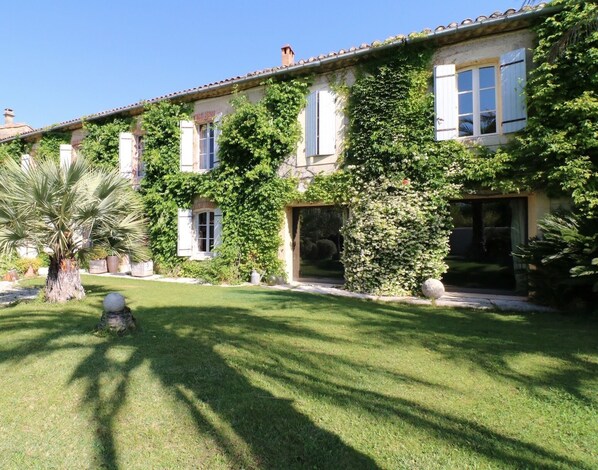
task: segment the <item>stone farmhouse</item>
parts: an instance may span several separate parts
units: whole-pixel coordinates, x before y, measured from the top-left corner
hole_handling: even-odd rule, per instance
[[[299,117],[304,136],[282,172],[300,178],[299,190],[308,186],[316,174],[336,171],[342,153],[347,121],[342,104],[330,82],[341,73],[348,86],[355,80],[355,67],[393,49],[398,53],[405,42],[431,42],[435,47],[433,79],[436,120],[436,136],[437,140],[456,139],[483,145],[495,149],[509,142],[513,134],[526,126],[527,113],[523,89],[528,73],[533,66],[531,54],[534,38],[531,26],[549,13],[551,7],[542,4],[518,10],[513,9],[426,30],[416,35],[400,36],[298,61],[290,45],[282,47],[282,65],[185,90],[85,117],[90,121],[120,116],[138,117],[143,113],[145,104],[167,100],[192,103],[194,119],[180,122],[180,172],[208,172],[218,164],[218,121],[233,110],[230,103],[234,88],[246,94],[251,101],[259,99],[262,92],[261,83],[267,78],[315,76],[306,105]],[[537,220],[567,201],[552,200],[541,192],[507,194],[486,192],[465,196],[450,203],[455,226],[450,241],[449,271],[444,282],[464,288],[491,288],[513,290],[517,287],[512,249],[537,233]],[[321,204],[288,205],[282,233],[283,243],[280,252],[289,280],[342,278],[342,266],[330,262],[325,269],[319,269],[318,260],[303,259],[301,245],[311,238],[316,226],[322,236],[342,247],[338,230],[346,214],[342,209]],[[190,209],[180,209],[178,216],[178,255],[194,259],[210,258],[219,240],[222,214],[213,202],[197,197]],[[35,158],[35,144],[48,130],[71,132],[71,143],[60,147],[60,161],[68,162],[77,157],[79,145],[84,137],[83,119],[74,119],[43,129],[23,129],[20,137],[33,144],[31,154],[22,156],[25,162]],[[138,127],[136,131],[121,133],[119,145],[120,171],[136,185],[143,176],[143,131]],[[472,258],[472,246],[482,242],[485,248],[485,256]],[[16,137],[0,134],[4,143]]]

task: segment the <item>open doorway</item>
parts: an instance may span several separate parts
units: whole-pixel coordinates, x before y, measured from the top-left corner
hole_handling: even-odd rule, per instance
[[[294,278],[300,280],[316,280],[320,282],[329,282],[338,283],[344,281],[344,269],[341,259],[343,247],[343,238],[340,232],[345,219],[345,210],[337,206],[319,206],[317,207],[298,207],[293,209],[294,257]]]
[[[504,199],[483,199],[453,201],[450,206],[453,223],[453,228],[450,238],[450,253],[447,259],[449,270],[443,277],[445,284],[461,289],[487,290],[525,293],[525,283],[522,274],[525,266],[511,255],[518,245],[525,243],[527,239],[527,198],[506,198]]]

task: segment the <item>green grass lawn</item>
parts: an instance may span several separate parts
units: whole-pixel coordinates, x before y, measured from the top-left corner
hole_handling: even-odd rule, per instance
[[[365,469],[370,468],[598,468],[598,320],[554,314],[504,314],[386,304],[257,288],[219,288],[93,277],[85,277],[88,299],[64,306],[27,303],[0,309],[0,468],[253,468],[276,469],[305,468]],[[144,332],[130,337],[98,337],[90,334],[101,313],[101,299],[110,290],[124,293]]]

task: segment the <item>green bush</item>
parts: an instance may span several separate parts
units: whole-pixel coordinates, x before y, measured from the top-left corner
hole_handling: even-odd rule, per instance
[[[332,259],[332,258],[337,252],[337,248],[334,242],[330,240],[326,239],[321,239],[316,241],[317,251],[319,259],[328,260]]]
[[[31,267],[36,274],[41,266],[43,265],[43,261],[38,257],[34,258],[20,258],[16,259],[15,263],[15,267],[20,275],[24,275],[29,269]]]
[[[439,191],[414,189],[407,185],[394,185],[389,181],[369,184],[351,206],[351,215],[342,231],[345,238],[342,260],[345,267],[346,287],[351,291],[381,295],[405,295],[419,292],[423,281],[428,278],[439,278],[447,269],[444,259],[449,253],[450,215],[444,194]]]
[[[16,264],[18,257],[13,253],[4,254],[0,253],[0,276],[4,276],[9,270],[16,269]]]
[[[516,255],[529,265],[528,277],[531,295],[536,301],[569,311],[598,311],[598,219],[587,220],[575,213],[563,215],[550,215],[539,223],[542,234],[541,238],[532,239],[528,245],[519,248]]]

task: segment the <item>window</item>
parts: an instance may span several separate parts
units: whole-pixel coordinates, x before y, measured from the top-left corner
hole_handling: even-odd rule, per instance
[[[177,244],[177,252],[178,256],[190,257],[194,259],[205,259],[214,256],[214,248],[220,244],[222,228],[222,212],[214,203],[206,200],[201,199],[195,201],[193,205],[194,209],[178,209],[178,216],[177,229],[178,233]]]
[[[199,150],[199,157],[198,161],[200,170],[206,170],[214,168],[215,164],[215,127],[213,123],[206,123],[198,126]]]
[[[198,122],[183,120],[179,122],[181,135],[180,146],[180,171],[187,172],[207,171],[215,167],[218,163],[218,139],[219,133],[218,122],[221,116],[211,113],[216,116],[212,116],[209,120]]]
[[[483,66],[460,71],[457,74],[459,137],[492,134],[497,132],[497,113],[496,66]]]
[[[137,135],[135,141],[135,146],[137,155],[137,177],[140,179],[145,176],[145,163],[143,159],[144,147],[144,140],[142,135]]]
[[[526,126],[527,114],[524,91],[527,71],[526,59],[527,49],[517,49],[503,54],[496,58],[487,58],[496,65],[464,66],[458,71],[456,64],[438,64],[434,68],[435,122],[436,140],[448,140],[460,137],[478,137],[496,134],[506,134],[520,131]],[[474,57],[476,51],[472,49],[471,53]]]
[[[195,230],[197,242],[197,250],[201,253],[209,253],[213,251],[215,238],[214,234],[215,224],[215,214],[213,211],[199,212],[195,217]]]
[[[326,90],[310,93],[307,99],[305,132],[306,136],[306,157],[333,155],[336,149],[336,112],[335,97],[333,93]]]

